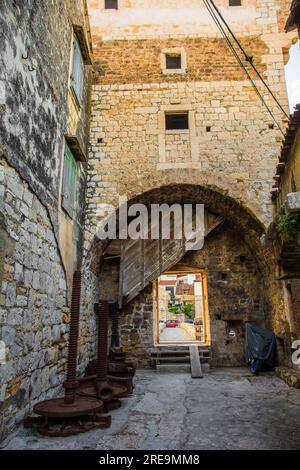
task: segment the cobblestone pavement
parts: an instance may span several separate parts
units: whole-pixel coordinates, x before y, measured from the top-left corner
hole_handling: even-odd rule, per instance
[[[74,437],[62,438],[46,438],[33,436],[29,430],[19,429],[9,442],[5,442],[5,449],[86,449],[109,450],[115,449],[172,450],[181,449],[300,449],[300,390],[291,389],[271,372],[254,378],[246,369],[217,369],[205,375],[203,379],[193,379],[186,373],[161,374],[154,371],[138,371],[134,395],[130,398],[124,399],[122,408],[112,413],[112,424],[109,429],[94,431]]]
[[[182,328],[178,327],[176,328],[164,328],[164,329],[160,335],[160,341],[171,342],[183,342],[187,341],[188,342],[193,341],[192,337],[184,330]]]

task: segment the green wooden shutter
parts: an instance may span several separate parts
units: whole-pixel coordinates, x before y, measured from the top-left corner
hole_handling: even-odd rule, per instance
[[[62,206],[69,216],[73,218],[75,205],[76,195],[77,170],[77,164],[70,149],[66,143],[65,146],[64,166],[63,175],[62,201]]]

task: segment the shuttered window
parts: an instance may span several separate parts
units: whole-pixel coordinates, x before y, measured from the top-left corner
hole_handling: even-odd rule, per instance
[[[84,63],[81,51],[78,42],[76,38],[74,38],[73,45],[73,60],[72,65],[71,82],[71,86],[73,90],[78,101],[80,106],[82,102],[83,92],[84,68]]]
[[[75,206],[76,198],[77,176],[77,164],[75,159],[70,149],[66,143],[65,145],[64,165],[63,172],[63,176],[62,199],[62,206],[63,208],[71,218],[73,218]]]

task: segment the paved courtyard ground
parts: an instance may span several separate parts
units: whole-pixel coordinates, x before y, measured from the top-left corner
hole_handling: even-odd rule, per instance
[[[179,327],[175,327],[177,328],[164,328],[164,329],[160,335],[160,341],[165,342],[189,342],[193,341],[193,339],[186,331]]]
[[[7,449],[96,449],[101,450],[122,449],[138,449],[147,450],[156,449],[179,450],[224,449],[300,449],[300,390],[291,389],[271,373],[256,377],[252,376],[246,369],[217,369],[205,375],[203,379],[192,379],[189,374],[161,374],[154,371],[138,371],[135,391],[132,397],[123,400],[123,407],[112,414],[112,425],[109,429],[94,431],[74,437],[54,439],[33,436],[30,431],[20,428],[5,447]]]

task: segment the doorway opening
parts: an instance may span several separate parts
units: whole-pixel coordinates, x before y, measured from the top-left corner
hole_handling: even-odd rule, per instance
[[[167,345],[172,344],[181,345],[194,343],[204,345],[209,345],[210,340],[208,316],[207,289],[206,275],[205,271],[196,270],[194,271],[171,271],[164,273],[157,279],[156,288],[157,303],[156,314],[156,321],[154,321],[156,343],[160,345]]]

